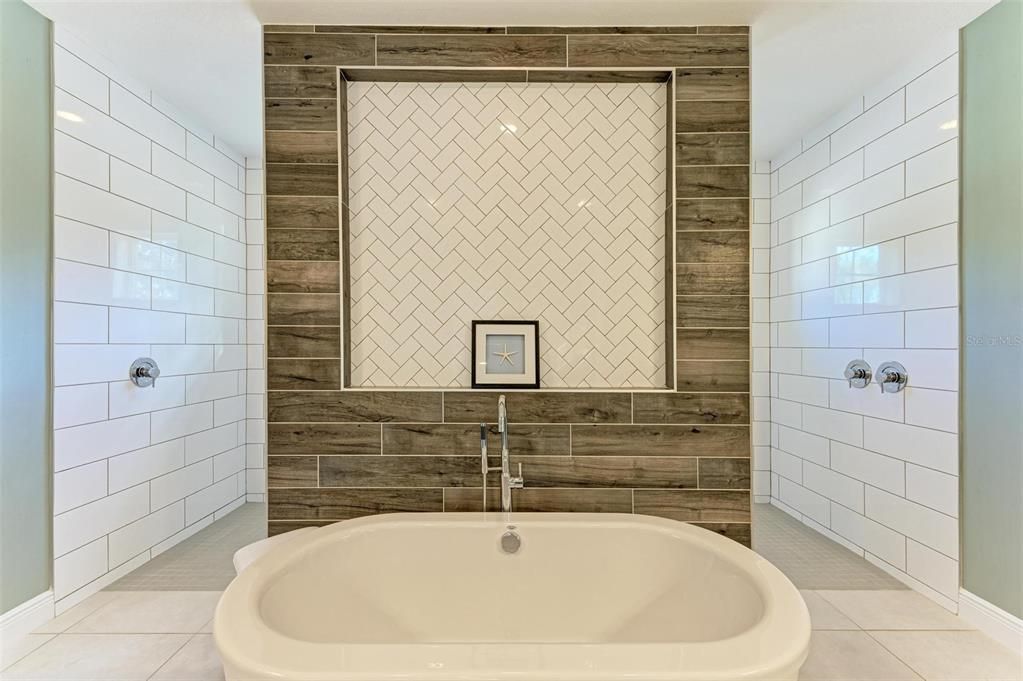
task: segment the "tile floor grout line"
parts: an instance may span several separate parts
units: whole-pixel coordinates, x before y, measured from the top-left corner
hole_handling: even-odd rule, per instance
[[[49,636],[50,638],[38,646],[21,655],[9,662],[5,660],[5,664],[0,669],[0,673],[5,672],[12,667],[28,657],[38,652],[58,638],[62,634],[34,634],[30,633],[29,636],[34,635],[38,635]]]
[[[873,631],[884,631],[882,630],[863,630],[867,635],[880,646],[911,671],[922,681],[927,681],[922,671],[915,668],[902,658],[893,650],[892,650],[887,646],[877,637],[872,634]],[[919,632],[927,630],[914,630],[899,630],[902,631],[912,631]]]
[[[152,679],[157,676],[162,669],[176,656],[194,639],[197,634],[193,634],[188,638],[151,674],[147,677],[147,681]]]

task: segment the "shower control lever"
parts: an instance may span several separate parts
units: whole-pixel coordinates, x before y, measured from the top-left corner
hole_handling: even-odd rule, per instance
[[[847,380],[850,388],[864,388],[870,383],[872,375],[870,365],[861,359],[857,359],[849,362],[844,372],[844,376]]]
[[[156,362],[152,358],[144,357],[135,360],[132,364],[129,371],[129,379],[138,387],[155,387],[155,382],[160,374],[160,370]]]
[[[882,393],[898,393],[904,389],[908,381],[908,374],[904,366],[897,362],[891,361],[882,363],[878,368],[876,380]]]

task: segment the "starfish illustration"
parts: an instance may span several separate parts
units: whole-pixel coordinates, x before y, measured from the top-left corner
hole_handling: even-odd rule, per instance
[[[506,364],[512,365],[513,363],[511,359],[513,355],[518,354],[517,351],[508,351],[507,344],[503,344],[503,352],[493,352],[494,355],[500,358],[500,364],[508,363]]]

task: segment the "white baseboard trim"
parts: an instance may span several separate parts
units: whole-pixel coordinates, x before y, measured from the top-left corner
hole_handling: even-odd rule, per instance
[[[54,618],[55,614],[54,595],[51,589],[23,603],[0,615],[0,640],[7,641],[19,638],[31,632],[48,621]]]
[[[968,623],[998,642],[1019,654],[1023,654],[1023,620],[1003,610],[966,590],[961,588],[959,600],[959,616]]]
[[[869,552],[865,552],[864,558],[870,563],[881,569],[913,590],[928,598],[953,614],[959,614],[959,601],[937,591],[933,588],[909,575],[896,567],[891,565],[881,558]]]

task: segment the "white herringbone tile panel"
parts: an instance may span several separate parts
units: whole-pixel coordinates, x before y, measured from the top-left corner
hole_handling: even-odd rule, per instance
[[[541,331],[541,385],[560,388],[663,387],[665,382],[664,211],[666,112],[662,84],[389,83],[354,83],[348,85],[351,233],[351,367],[354,386],[460,387],[470,384],[470,320],[475,319],[539,319]]]

